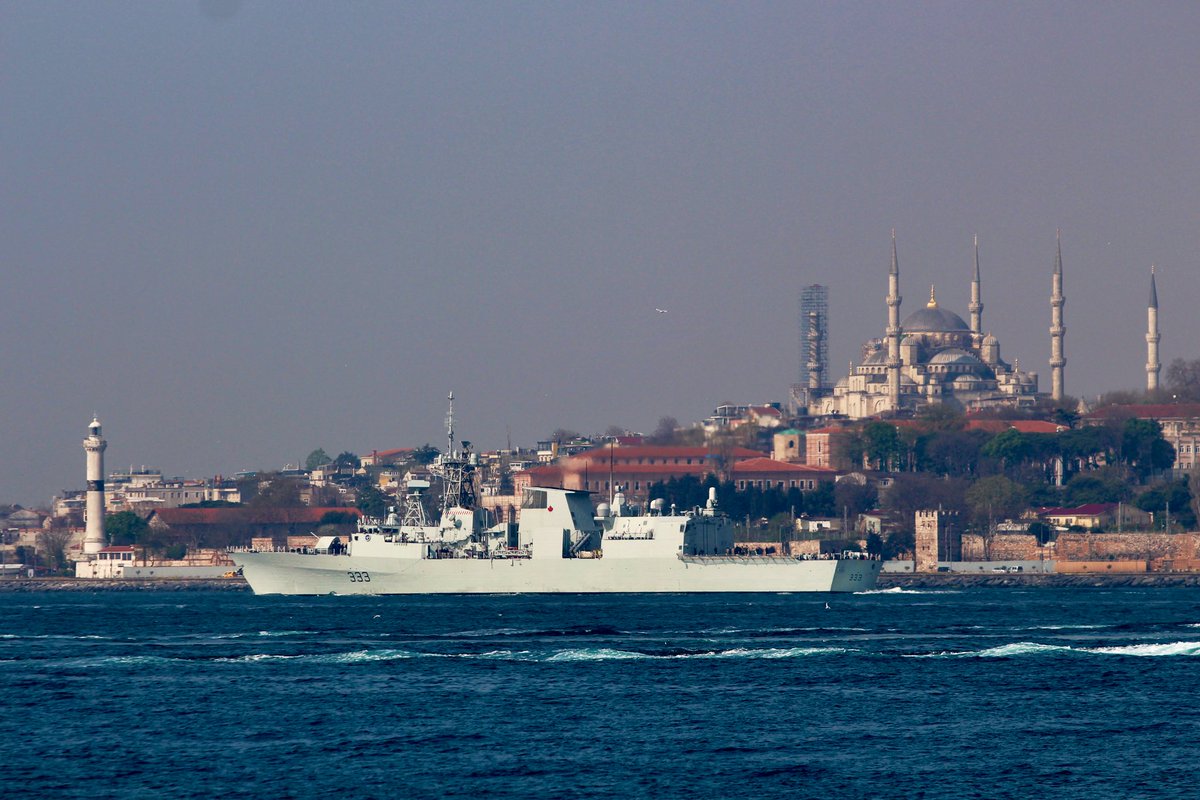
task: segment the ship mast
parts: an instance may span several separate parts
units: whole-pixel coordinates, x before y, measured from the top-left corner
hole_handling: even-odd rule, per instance
[[[449,510],[455,508],[474,509],[476,502],[473,475],[476,464],[469,442],[463,440],[461,452],[455,449],[453,402],[454,397],[452,392],[448,395],[449,407],[446,419],[448,445],[446,452],[431,465],[431,472],[440,477],[443,482],[442,511],[443,522],[447,519]]]

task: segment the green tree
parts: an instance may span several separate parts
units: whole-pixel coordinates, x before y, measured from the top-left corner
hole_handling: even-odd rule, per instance
[[[571,429],[557,428],[550,434],[550,441],[561,444],[582,438],[581,434],[577,431]]]
[[[949,476],[965,476],[977,474],[984,446],[987,441],[987,434],[981,431],[946,430],[925,435],[919,444],[918,469]]]
[[[163,548],[163,556],[168,559],[176,560],[184,558],[188,551],[187,545],[182,543],[167,545]]]
[[[372,485],[368,485],[359,489],[357,493],[357,508],[366,516],[381,517],[386,515],[388,506],[395,500]]]
[[[421,465],[427,465],[433,462],[440,454],[438,449],[428,443],[416,448],[412,452],[412,460]]]
[[[1057,445],[1064,462],[1064,467],[1067,473],[1074,473],[1089,468],[1094,468],[1097,463],[1111,460],[1110,455],[1115,452],[1119,439],[1119,431],[1115,426],[1105,425],[1101,426],[1086,426],[1061,432],[1057,437]]]
[[[903,451],[898,433],[895,425],[882,421],[872,421],[863,427],[861,436],[864,444],[864,454],[874,469],[889,471],[895,469]]]
[[[974,483],[966,492],[966,499],[976,528],[983,536],[985,559],[990,560],[992,542],[994,538],[996,522],[1005,519],[1015,519],[1027,508],[1024,487],[1001,474],[984,478]]]
[[[1181,358],[1176,358],[1168,366],[1166,373],[1166,381],[1169,392],[1177,399],[1192,402],[1200,402],[1200,360],[1194,360],[1186,361]]]
[[[1063,488],[1063,506],[1072,507],[1092,503],[1108,503],[1128,501],[1132,493],[1128,483],[1117,469],[1110,468],[1087,473],[1081,473],[1072,477]]]
[[[1161,524],[1169,511],[1172,527],[1177,524],[1187,530],[1194,529],[1197,521],[1192,506],[1193,497],[1188,485],[1188,480],[1165,481],[1154,485],[1138,496],[1135,502],[1138,508],[1155,515],[1155,519]]]
[[[1156,421],[1148,419],[1131,419],[1126,420],[1122,432],[1120,456],[1122,461],[1130,465],[1139,479],[1144,480],[1149,474],[1171,468],[1175,459],[1175,449],[1163,438],[1161,425]]]
[[[146,520],[135,513],[130,511],[123,511],[105,516],[105,529],[110,541],[114,545],[131,545],[142,544],[149,530],[149,526]]]
[[[966,420],[962,412],[950,405],[938,403],[920,406],[915,413],[915,418],[920,421],[925,429],[932,432],[944,432],[961,430],[965,428]]]
[[[331,459],[325,451],[321,448],[317,448],[307,456],[305,464],[308,472],[326,464],[330,463]]]
[[[1018,518],[1027,508],[1024,486],[1002,475],[994,475],[978,480],[966,490],[965,498],[973,520],[978,527],[992,529],[997,521]]]
[[[851,480],[841,480],[834,485],[834,494],[838,514],[846,516],[853,525],[859,514],[874,509],[878,502],[878,493],[874,485],[870,483],[863,485]]]
[[[297,507],[301,505],[300,496],[300,484],[297,479],[275,475],[260,475],[257,479],[257,492],[247,505],[254,507],[269,507],[274,508]]]
[[[1030,523],[1028,531],[1030,534],[1036,536],[1039,544],[1043,546],[1055,538],[1055,529],[1050,525],[1044,522],[1038,521]]]
[[[37,545],[43,556],[47,565],[54,571],[63,571],[68,565],[66,554],[66,549],[72,535],[70,530],[66,528],[52,528],[37,534]]]
[[[665,416],[660,418],[654,431],[649,438],[649,443],[659,445],[666,445],[675,443],[676,434],[679,424],[676,418],[669,416]]]
[[[1032,449],[1026,435],[1012,427],[996,435],[981,448],[981,454],[1001,462],[1001,468],[1006,470],[1024,462],[1032,456]]]
[[[966,511],[965,494],[969,482],[961,478],[951,477],[941,477],[928,473],[902,473],[896,475],[892,484],[881,496],[880,503],[883,509],[887,511],[894,527],[889,532],[886,552],[890,555],[911,547],[914,540],[915,511],[939,508],[961,514]]]
[[[333,464],[337,467],[344,467],[353,469],[357,469],[360,464],[360,460],[358,456],[352,452],[348,451],[344,451],[333,459]]]

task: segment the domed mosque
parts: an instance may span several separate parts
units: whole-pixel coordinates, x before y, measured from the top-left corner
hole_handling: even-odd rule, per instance
[[[948,404],[963,410],[1003,406],[1034,405],[1039,384],[1036,373],[1024,371],[1002,360],[997,337],[982,332],[982,301],[977,239],[975,246],[975,270],[971,284],[970,325],[957,314],[940,306],[932,286],[927,304],[899,322],[900,297],[898,260],[893,230],[892,264],[889,276],[889,326],[883,339],[874,339],[864,345],[862,361],[828,393],[810,399],[810,415],[838,415],[854,418],[871,417],[934,403]]]

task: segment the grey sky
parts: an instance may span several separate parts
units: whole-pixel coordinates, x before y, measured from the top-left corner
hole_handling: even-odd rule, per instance
[[[3,245],[0,501],[42,502],[65,487],[83,487],[85,424],[98,412],[109,440],[108,467],[141,463],[196,477],[297,462],[318,445],[330,452],[441,443],[445,393],[456,391],[460,434],[487,448],[532,441],[559,426],[598,432],[612,423],[649,431],[663,414],[696,421],[721,401],[782,401],[797,372],[797,295],[802,284],[831,286],[831,362],[839,376],[867,338],[883,333],[891,227],[897,228],[905,315],[924,303],[933,282],[943,305],[965,316],[974,234],[980,235],[985,327],[1048,388],[1049,290],[1056,226],[1063,229],[1069,394],[1143,386],[1149,264],[1158,264],[1164,362],[1198,353],[1197,167],[1200,121],[1200,8],[1192,3],[533,3],[0,2],[0,241]]]

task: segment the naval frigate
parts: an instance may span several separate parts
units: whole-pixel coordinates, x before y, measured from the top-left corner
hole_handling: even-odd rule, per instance
[[[620,492],[594,509],[590,492],[556,487],[525,488],[518,522],[485,527],[483,509],[478,507],[474,481],[478,460],[466,441],[460,450],[454,446],[452,411],[448,419],[449,447],[430,467],[443,486],[440,519],[433,525],[426,518],[422,496],[429,482],[410,479],[402,515],[393,509],[384,519],[363,518],[348,537],[323,537],[305,551],[246,551],[229,553],[256,594],[309,595],[346,595],[529,593],[852,592],[874,589],[882,562],[853,551],[819,557],[750,554],[735,545],[732,522],[719,509],[714,488],[704,506],[680,512],[658,499],[644,509],[626,503]]]

